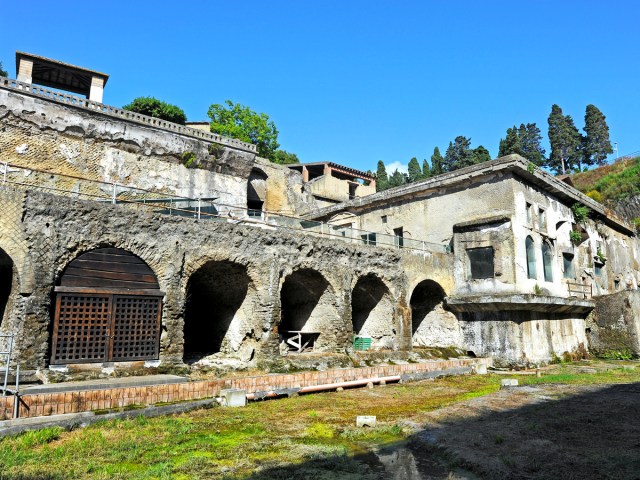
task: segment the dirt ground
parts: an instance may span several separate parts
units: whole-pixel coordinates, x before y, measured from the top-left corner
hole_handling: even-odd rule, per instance
[[[591,385],[541,383],[502,390],[427,413],[422,418],[407,446],[415,459],[416,469],[409,475],[401,475],[395,478],[417,478],[562,479],[640,479],[640,383]],[[450,466],[446,475],[434,467],[434,457],[438,457]],[[599,372],[607,366],[600,365]]]

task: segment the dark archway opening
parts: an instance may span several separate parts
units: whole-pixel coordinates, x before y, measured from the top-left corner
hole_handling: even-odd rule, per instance
[[[0,249],[0,325],[2,325],[3,319],[7,309],[14,281],[14,265],[11,259],[4,251]]]
[[[421,325],[428,315],[437,306],[443,302],[445,295],[443,288],[437,282],[430,280],[424,280],[416,286],[411,296],[410,303],[412,315],[412,335],[415,335]]]
[[[196,361],[204,357],[222,351],[224,342],[232,322],[237,317],[240,308],[246,299],[250,284],[250,279],[245,266],[229,261],[210,261],[197,270],[190,278],[187,287],[187,298],[185,310],[184,339],[184,361]]]
[[[250,174],[247,186],[247,200],[248,216],[259,217],[261,216],[266,198],[267,182],[268,176],[263,172],[257,169],[253,169]]]
[[[304,329],[308,322],[312,317],[322,297],[329,286],[328,282],[324,278],[321,274],[313,270],[307,269],[303,269],[294,272],[287,277],[281,290],[281,321],[279,327],[279,334],[289,331],[299,331]]]

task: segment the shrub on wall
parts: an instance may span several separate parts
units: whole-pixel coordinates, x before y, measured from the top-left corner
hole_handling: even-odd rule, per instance
[[[136,97],[131,103],[121,107],[126,110],[161,119],[175,123],[184,125],[187,119],[186,115],[183,110],[178,107],[159,100],[152,97]]]

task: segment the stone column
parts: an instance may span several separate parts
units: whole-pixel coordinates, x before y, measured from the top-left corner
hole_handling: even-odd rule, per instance
[[[307,166],[303,166],[302,169],[302,176],[303,182],[308,182],[309,180],[309,173],[307,168],[305,167]]]
[[[21,82],[28,83],[32,83],[33,61],[21,58],[19,63],[17,80]]]
[[[91,85],[90,89],[89,100],[100,103],[102,103],[103,99],[104,79],[96,76],[92,76]]]

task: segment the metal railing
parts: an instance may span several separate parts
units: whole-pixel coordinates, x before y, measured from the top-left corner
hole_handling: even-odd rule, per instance
[[[125,110],[93,101],[86,98],[59,91],[51,90],[32,84],[0,76],[0,87],[19,91],[48,99],[56,102],[81,108],[153,127],[159,128],[225,145],[250,152],[257,153],[256,145],[193,128],[156,118]]]
[[[98,181],[76,176],[60,174],[44,170],[30,169],[5,162],[0,162],[0,178],[4,188],[10,185],[16,188],[41,190],[56,195],[87,199],[99,202],[136,208],[143,208],[156,213],[193,218],[199,220],[212,220],[271,229],[279,229],[334,239],[349,243],[434,253],[448,253],[448,246],[400,236],[364,230],[265,211],[249,209],[242,205],[231,205],[216,201],[216,197],[200,198],[183,197],[112,182]]]

